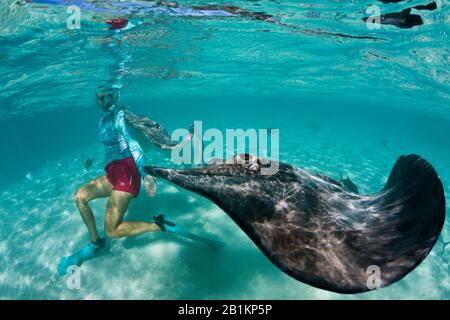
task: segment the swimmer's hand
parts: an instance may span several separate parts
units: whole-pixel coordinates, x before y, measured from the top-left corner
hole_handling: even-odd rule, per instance
[[[144,186],[149,197],[154,197],[157,189],[156,182],[153,176],[146,175],[143,180],[144,180]]]

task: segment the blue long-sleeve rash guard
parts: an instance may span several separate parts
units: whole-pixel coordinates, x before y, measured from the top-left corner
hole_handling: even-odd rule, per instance
[[[130,135],[125,119],[125,114],[122,108],[114,105],[109,111],[101,120],[99,125],[100,129],[100,140],[105,148],[105,162],[108,163],[112,161],[132,157],[136,163],[142,178],[145,174],[143,167],[146,165],[145,153],[139,143]]]

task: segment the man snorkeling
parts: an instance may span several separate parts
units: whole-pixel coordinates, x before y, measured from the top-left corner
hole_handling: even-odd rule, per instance
[[[130,134],[130,129],[138,129],[145,138],[161,149],[173,149],[178,148],[191,139],[193,132],[189,133],[181,143],[172,141],[169,135],[162,126],[146,117],[137,116],[117,104],[118,94],[112,88],[96,94],[95,101],[106,114],[100,121],[100,139],[105,149],[106,174],[96,178],[81,187],[75,194],[76,205],[89,232],[91,242],[72,255],[62,257],[57,267],[58,273],[63,276],[70,272],[72,266],[79,266],[85,261],[93,257],[106,247],[106,239],[101,237],[98,232],[94,215],[89,205],[90,201],[100,198],[108,198],[104,221],[105,234],[112,238],[116,238],[136,236],[148,232],[163,231],[174,234],[211,245],[224,245],[220,242],[197,236],[193,234],[172,222],[165,219],[164,215],[155,216],[153,222],[123,220],[132,199],[139,195],[142,178],[148,195],[154,197],[156,190],[154,178],[145,174],[143,168],[146,163],[143,149],[136,139]]]
[[[106,174],[96,178],[81,187],[75,194],[75,201],[82,218],[88,229],[92,243],[102,249],[105,245],[105,239],[100,237],[96,227],[95,217],[88,203],[95,199],[108,197],[108,201],[105,214],[104,225],[105,233],[112,238],[136,236],[148,232],[161,231],[162,227],[155,222],[125,221],[124,216],[132,199],[138,196],[142,180],[149,196],[154,196],[156,189],[156,184],[152,177],[144,174],[143,167],[146,162],[143,150],[139,144],[130,134],[126,124],[124,110],[117,103],[117,95],[113,90],[105,92],[101,92],[96,95],[95,101],[106,114],[100,121],[100,138],[105,150]]]

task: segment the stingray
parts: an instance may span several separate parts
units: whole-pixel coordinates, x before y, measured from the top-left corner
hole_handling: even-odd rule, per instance
[[[86,170],[90,169],[93,165],[94,161],[94,159],[90,158],[86,160],[85,163],[85,168]]]
[[[133,136],[139,141],[142,146],[146,149],[150,146],[156,147],[163,150],[170,150],[182,148],[184,144],[190,141],[194,133],[194,125],[191,126],[188,133],[181,142],[173,141],[165,128],[158,123],[145,116],[139,116],[134,114],[125,108],[124,107],[125,119],[131,130]]]
[[[384,187],[380,192],[370,195],[359,195],[346,191],[337,180],[283,163],[278,163],[277,173],[270,175],[262,174],[267,163],[264,159],[242,163],[241,161],[219,162],[192,169],[171,169],[148,166],[144,170],[149,174],[206,197],[222,208],[251,239],[270,261],[287,274],[300,281],[318,288],[340,293],[359,293],[374,289],[369,284],[372,267],[379,267],[380,275],[378,288],[386,287],[400,280],[417,267],[427,256],[437,241],[445,220],[445,201],[442,183],[433,167],[419,155],[406,155],[397,160]]]
[[[358,188],[351,179],[347,176],[348,177],[344,179],[342,174],[341,172],[341,177],[340,182],[344,187],[347,191],[357,194],[359,194],[359,192]]]

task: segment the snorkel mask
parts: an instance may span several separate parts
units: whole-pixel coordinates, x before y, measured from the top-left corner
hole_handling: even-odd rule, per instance
[[[102,91],[96,94],[95,98],[95,102],[105,111],[109,110],[117,103],[118,97],[117,93],[111,90],[107,90],[109,91]]]

